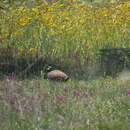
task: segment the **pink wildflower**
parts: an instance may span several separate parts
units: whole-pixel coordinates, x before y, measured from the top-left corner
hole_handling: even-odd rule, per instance
[[[63,102],[64,98],[63,96],[57,96],[56,99],[56,104],[61,104]]]
[[[14,73],[12,73],[8,75],[8,78],[11,79],[15,79],[16,78],[16,74]]]
[[[86,93],[82,93],[82,96],[88,96],[88,94]]]
[[[65,93],[68,91],[67,88],[65,88],[63,89]]]
[[[81,94],[78,90],[74,89],[73,88],[73,92],[74,96],[81,96]]]
[[[78,90],[74,89],[73,88],[73,92],[74,96],[78,96],[83,97],[84,96],[88,96],[88,94],[79,92]]]
[[[128,96],[130,96],[130,90],[127,91]]]

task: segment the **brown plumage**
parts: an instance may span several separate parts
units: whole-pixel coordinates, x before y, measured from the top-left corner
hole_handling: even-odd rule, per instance
[[[52,70],[52,67],[49,66],[46,71],[46,74],[44,76],[45,79],[48,79],[54,81],[67,81],[69,78],[65,73],[59,70]]]

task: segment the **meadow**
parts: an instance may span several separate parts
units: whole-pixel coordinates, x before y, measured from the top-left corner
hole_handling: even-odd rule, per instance
[[[130,124],[130,91],[128,91],[130,88],[129,86],[130,82],[129,77],[125,78],[121,78],[113,79],[110,77],[105,78],[101,78],[94,80],[82,80],[78,81],[73,79],[69,81],[64,83],[52,82],[38,78],[38,79],[19,81],[15,80],[9,81],[5,80],[0,83],[0,129],[3,130],[129,130]]]
[[[130,130],[130,86],[129,71],[125,72],[114,78],[107,76],[108,77],[97,76],[101,68],[97,62],[100,57],[100,49],[109,48],[130,48],[130,40],[129,36],[130,32],[130,2],[126,0],[124,1],[119,0],[117,1],[99,1],[89,0],[91,1],[73,0],[23,0],[19,1],[15,0],[4,0],[0,2],[0,70],[2,65],[6,66],[5,61],[10,65],[19,66],[18,71],[16,68],[16,74],[2,75],[2,80],[0,80],[0,130]],[[17,74],[22,68],[26,69],[21,61],[19,64],[19,59],[26,59],[27,65],[29,65],[41,56],[45,58],[45,64],[49,64],[63,70],[70,76],[70,80],[63,83],[47,81],[43,78],[44,72],[44,65],[37,76],[29,77],[22,79]],[[14,61],[11,59],[13,57]]]

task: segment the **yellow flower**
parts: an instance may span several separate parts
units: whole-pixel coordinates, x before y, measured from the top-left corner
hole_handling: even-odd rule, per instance
[[[55,24],[49,25],[53,28],[57,28],[57,24],[53,23]]]
[[[129,16],[127,18],[130,22],[130,16]]]
[[[80,20],[79,22],[81,25],[85,24],[85,21],[84,20]]]
[[[58,2],[54,2],[53,5],[54,7],[59,6],[60,6],[60,3]]]
[[[65,29],[65,25],[62,25],[60,28],[61,30]]]
[[[18,20],[18,24],[22,25],[23,26],[27,25],[29,22],[29,20],[33,19],[29,17],[22,17]]]
[[[37,13],[38,12],[40,11],[36,8],[32,8],[32,11]]]
[[[67,21],[71,19],[69,17],[65,17],[64,20]]]
[[[46,11],[51,12],[53,11],[53,8],[51,7],[46,8],[49,9]]]
[[[30,48],[29,51],[30,52],[32,53],[36,51],[36,49],[34,48]]]
[[[18,36],[20,33],[21,32],[17,31],[12,33],[14,37]]]
[[[17,10],[17,11],[21,12],[25,12],[29,9],[25,6],[20,6]]]
[[[64,4],[60,4],[59,7],[64,7]]]
[[[82,4],[79,4],[79,7],[82,8],[86,6],[83,2]]]

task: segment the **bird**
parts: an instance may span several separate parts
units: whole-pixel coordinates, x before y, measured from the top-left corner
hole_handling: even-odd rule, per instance
[[[54,69],[50,66],[48,66],[45,70],[44,78],[50,80],[51,81],[64,82],[68,80],[69,78],[69,76],[63,72],[57,69]]]

